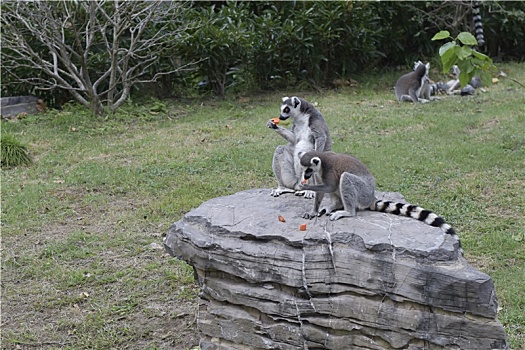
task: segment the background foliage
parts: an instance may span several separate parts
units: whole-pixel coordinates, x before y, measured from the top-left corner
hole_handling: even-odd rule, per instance
[[[45,91],[68,91],[74,99],[98,115],[103,115],[108,111],[113,113],[129,98],[132,87],[143,81],[155,81],[159,75],[171,73],[179,69],[176,64],[166,70],[161,70],[159,57],[170,57],[173,46],[180,34],[188,29],[189,22],[179,22],[179,13],[186,3],[155,1],[137,1],[125,2],[101,0],[97,1],[3,2],[1,15],[2,33],[2,44],[5,48],[3,66],[7,76],[15,83],[27,83]]]
[[[331,87],[335,79],[347,79],[359,73],[384,67],[411,66],[413,61],[421,59],[435,63],[440,44],[430,40],[439,30],[448,30],[454,38],[461,31],[473,32],[471,1],[438,2],[402,2],[392,1],[370,2],[339,1],[329,2],[273,2],[269,1],[247,2],[206,1],[190,3],[182,10],[171,27],[176,36],[165,36],[176,45],[168,52],[163,45],[159,45],[159,51],[150,53],[158,57],[143,79],[152,79],[157,72],[168,71],[175,66],[197,62],[191,69],[161,77],[155,84],[134,84],[135,97],[150,94],[162,97],[193,94],[196,88],[199,92],[209,92],[219,96],[248,89],[280,89],[290,87]],[[525,56],[525,37],[525,1],[480,1],[487,46],[478,49],[499,63],[503,60],[523,60]],[[20,83],[11,73],[23,78],[42,78],[38,67],[19,67],[16,72],[2,69],[2,95],[35,94],[34,86]],[[100,50],[88,62],[91,71],[103,71],[107,64],[105,50]],[[60,104],[71,96],[59,89],[46,96]],[[29,44],[46,56],[45,47],[33,37]],[[2,35],[10,30],[9,26],[2,26]],[[148,30],[153,34],[156,28],[153,24]],[[2,3],[4,13],[7,5]]]

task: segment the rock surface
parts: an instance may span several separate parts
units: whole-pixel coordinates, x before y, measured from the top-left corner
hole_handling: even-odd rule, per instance
[[[0,97],[0,115],[5,119],[10,119],[22,114],[31,114],[45,109],[44,101],[33,96],[15,96],[11,97]]]
[[[493,283],[489,276],[474,269],[458,253],[457,242],[439,230],[414,219],[368,211],[359,211],[357,217],[330,221],[326,216],[311,221],[300,217],[313,205],[311,200],[289,195],[273,198],[268,189],[254,189],[210,200],[188,213],[169,229],[164,244],[170,254],[184,260],[194,267],[201,291],[198,327],[201,334],[200,350],[223,349],[337,349],[508,349],[505,333],[497,318],[497,303]],[[401,195],[378,193],[378,197],[404,201]],[[298,230],[301,223],[307,223],[306,231]],[[283,215],[286,222],[279,222],[278,215]]]

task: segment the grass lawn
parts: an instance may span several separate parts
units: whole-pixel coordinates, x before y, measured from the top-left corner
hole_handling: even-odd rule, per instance
[[[449,96],[428,104],[397,104],[392,90],[397,72],[371,83],[360,79],[358,87],[320,93],[289,91],[269,94],[237,96],[224,100],[206,98],[184,101],[150,101],[126,106],[119,114],[101,121],[75,106],[2,124],[2,133],[9,133],[28,146],[34,164],[25,167],[2,168],[1,267],[2,349],[188,349],[198,344],[195,323],[198,291],[193,283],[193,273],[190,267],[166,254],[161,240],[171,224],[206,200],[251,188],[269,188],[276,185],[271,168],[273,150],[284,141],[265,125],[267,120],[278,115],[282,95],[297,95],[315,103],[326,118],[334,141],[334,151],[353,154],[362,160],[374,174],[380,191],[400,191],[408,201],[439,213],[459,232],[468,262],[493,278],[500,305],[499,319],[505,327],[512,350],[525,349],[525,88],[503,77],[499,83],[472,97]],[[502,66],[509,76],[525,84],[525,64],[509,64]]]

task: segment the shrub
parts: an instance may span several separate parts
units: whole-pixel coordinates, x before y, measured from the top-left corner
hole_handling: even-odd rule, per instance
[[[307,80],[316,84],[325,84],[339,77],[371,65],[384,54],[377,47],[381,33],[374,7],[370,3],[328,2],[278,2],[264,6],[256,2],[254,13],[258,13],[254,21],[254,30],[257,34],[251,54],[251,68],[257,81],[261,87],[284,87],[294,85],[303,80]]]
[[[43,90],[59,89],[68,91],[76,100],[97,115],[103,115],[108,111],[113,112],[126,101],[134,85],[145,81],[155,81],[160,75],[170,73],[157,69],[152,77],[149,68],[157,64],[160,56],[168,55],[177,38],[179,31],[183,31],[185,24],[181,22],[181,14],[186,4],[182,2],[144,1],[110,2],[88,1],[63,1],[26,2],[2,2],[1,22],[2,34],[2,64],[4,69],[18,81],[31,84]],[[169,71],[175,71],[179,68],[171,66]],[[174,22],[179,25],[173,28]],[[3,86],[2,91],[8,90]]]
[[[494,1],[486,2],[480,1],[481,12],[484,23],[484,29],[487,42],[487,51],[489,56],[500,59],[524,61],[525,57],[525,45],[522,44],[525,42],[525,1]]]
[[[182,34],[177,46],[179,53],[184,61],[196,61],[196,71],[199,80],[205,79],[212,88],[216,95],[223,97],[228,86],[236,83],[235,75],[241,76],[241,70],[247,59],[253,33],[251,23],[251,16],[245,3],[229,2],[223,6],[218,7],[214,5],[198,6],[198,4],[187,13],[186,21],[194,24]]]

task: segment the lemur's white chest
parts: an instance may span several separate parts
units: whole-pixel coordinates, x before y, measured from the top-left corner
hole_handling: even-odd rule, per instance
[[[418,90],[417,88],[416,95],[418,99],[419,99],[421,95],[421,91],[424,85],[426,76],[423,76],[420,80],[420,84]]]
[[[315,144],[314,146],[312,135],[312,131],[308,124],[309,120],[308,116],[302,116],[300,120],[295,122],[295,127],[294,134],[295,132],[296,141],[294,153],[306,152],[314,150]]]

